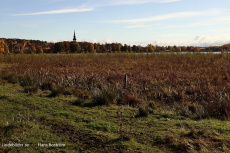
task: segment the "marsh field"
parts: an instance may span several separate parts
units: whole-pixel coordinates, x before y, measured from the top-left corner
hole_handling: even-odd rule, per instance
[[[197,53],[177,54],[162,53],[156,54],[113,53],[111,54],[74,54],[58,55],[44,54],[40,55],[32,54],[22,54],[0,55],[0,152],[109,152],[147,152],[151,153],[158,152],[230,152],[230,53],[214,54],[210,53],[206,54]],[[10,144],[22,144],[23,146],[10,146]]]

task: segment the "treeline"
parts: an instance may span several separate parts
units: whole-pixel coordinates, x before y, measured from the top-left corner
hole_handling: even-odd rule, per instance
[[[200,51],[206,52],[229,51],[230,51],[230,44],[228,44],[221,46],[200,47],[190,46],[160,46],[149,44],[146,46],[134,45],[130,45],[118,43],[108,43],[102,44],[98,43],[84,42],[69,41],[57,42],[55,43],[37,40],[14,39],[9,39],[3,38],[1,39],[0,40],[0,53],[85,53],[94,53],[117,52],[133,52],[137,53],[166,52],[202,52]]]
[[[107,43],[103,44],[97,43],[84,42],[80,42],[70,41],[72,42],[66,41],[62,41],[64,42],[50,43],[49,42],[50,52],[53,53],[58,53],[62,52],[71,53],[80,53],[84,52],[95,53],[116,52],[137,52],[135,53],[147,52],[151,53],[152,52],[199,52],[201,51],[210,52],[225,51],[230,49],[230,44],[225,45],[221,46],[200,47],[188,46],[160,46],[149,44],[148,45],[144,47],[139,45],[130,45],[118,43]]]

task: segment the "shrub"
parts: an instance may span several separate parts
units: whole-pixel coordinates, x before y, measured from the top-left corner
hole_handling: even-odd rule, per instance
[[[149,113],[149,111],[148,107],[141,107],[138,109],[138,113],[137,117],[148,117]]]

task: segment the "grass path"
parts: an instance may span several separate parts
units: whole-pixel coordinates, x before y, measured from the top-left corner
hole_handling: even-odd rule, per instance
[[[137,109],[126,106],[100,106],[90,107],[91,100],[84,100],[82,105],[76,103],[77,98],[73,96],[60,96],[53,98],[47,97],[49,91],[40,91],[36,94],[32,95],[28,95],[20,85],[0,81],[0,152],[16,152],[18,151],[25,152],[93,152],[146,152],[152,153],[153,152],[230,152],[230,122],[213,119],[193,120],[177,115],[165,108],[160,108],[154,109],[152,113],[147,117],[132,118],[138,114]],[[39,145],[52,143],[66,146],[52,147],[40,147]],[[3,145],[12,144],[28,144],[28,147],[8,147]]]

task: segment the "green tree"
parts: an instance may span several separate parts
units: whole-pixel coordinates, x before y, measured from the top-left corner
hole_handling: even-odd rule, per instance
[[[70,42],[69,46],[71,54],[72,53],[79,53],[80,51],[80,46],[76,41],[72,41],[73,42]]]
[[[58,42],[54,44],[54,53],[63,52],[65,51],[65,48],[62,42]]]
[[[132,50],[132,48],[129,44],[128,48],[128,52],[131,52]]]
[[[129,49],[127,44],[124,44],[123,48],[122,46],[122,51],[127,52],[128,52],[128,48]]]

